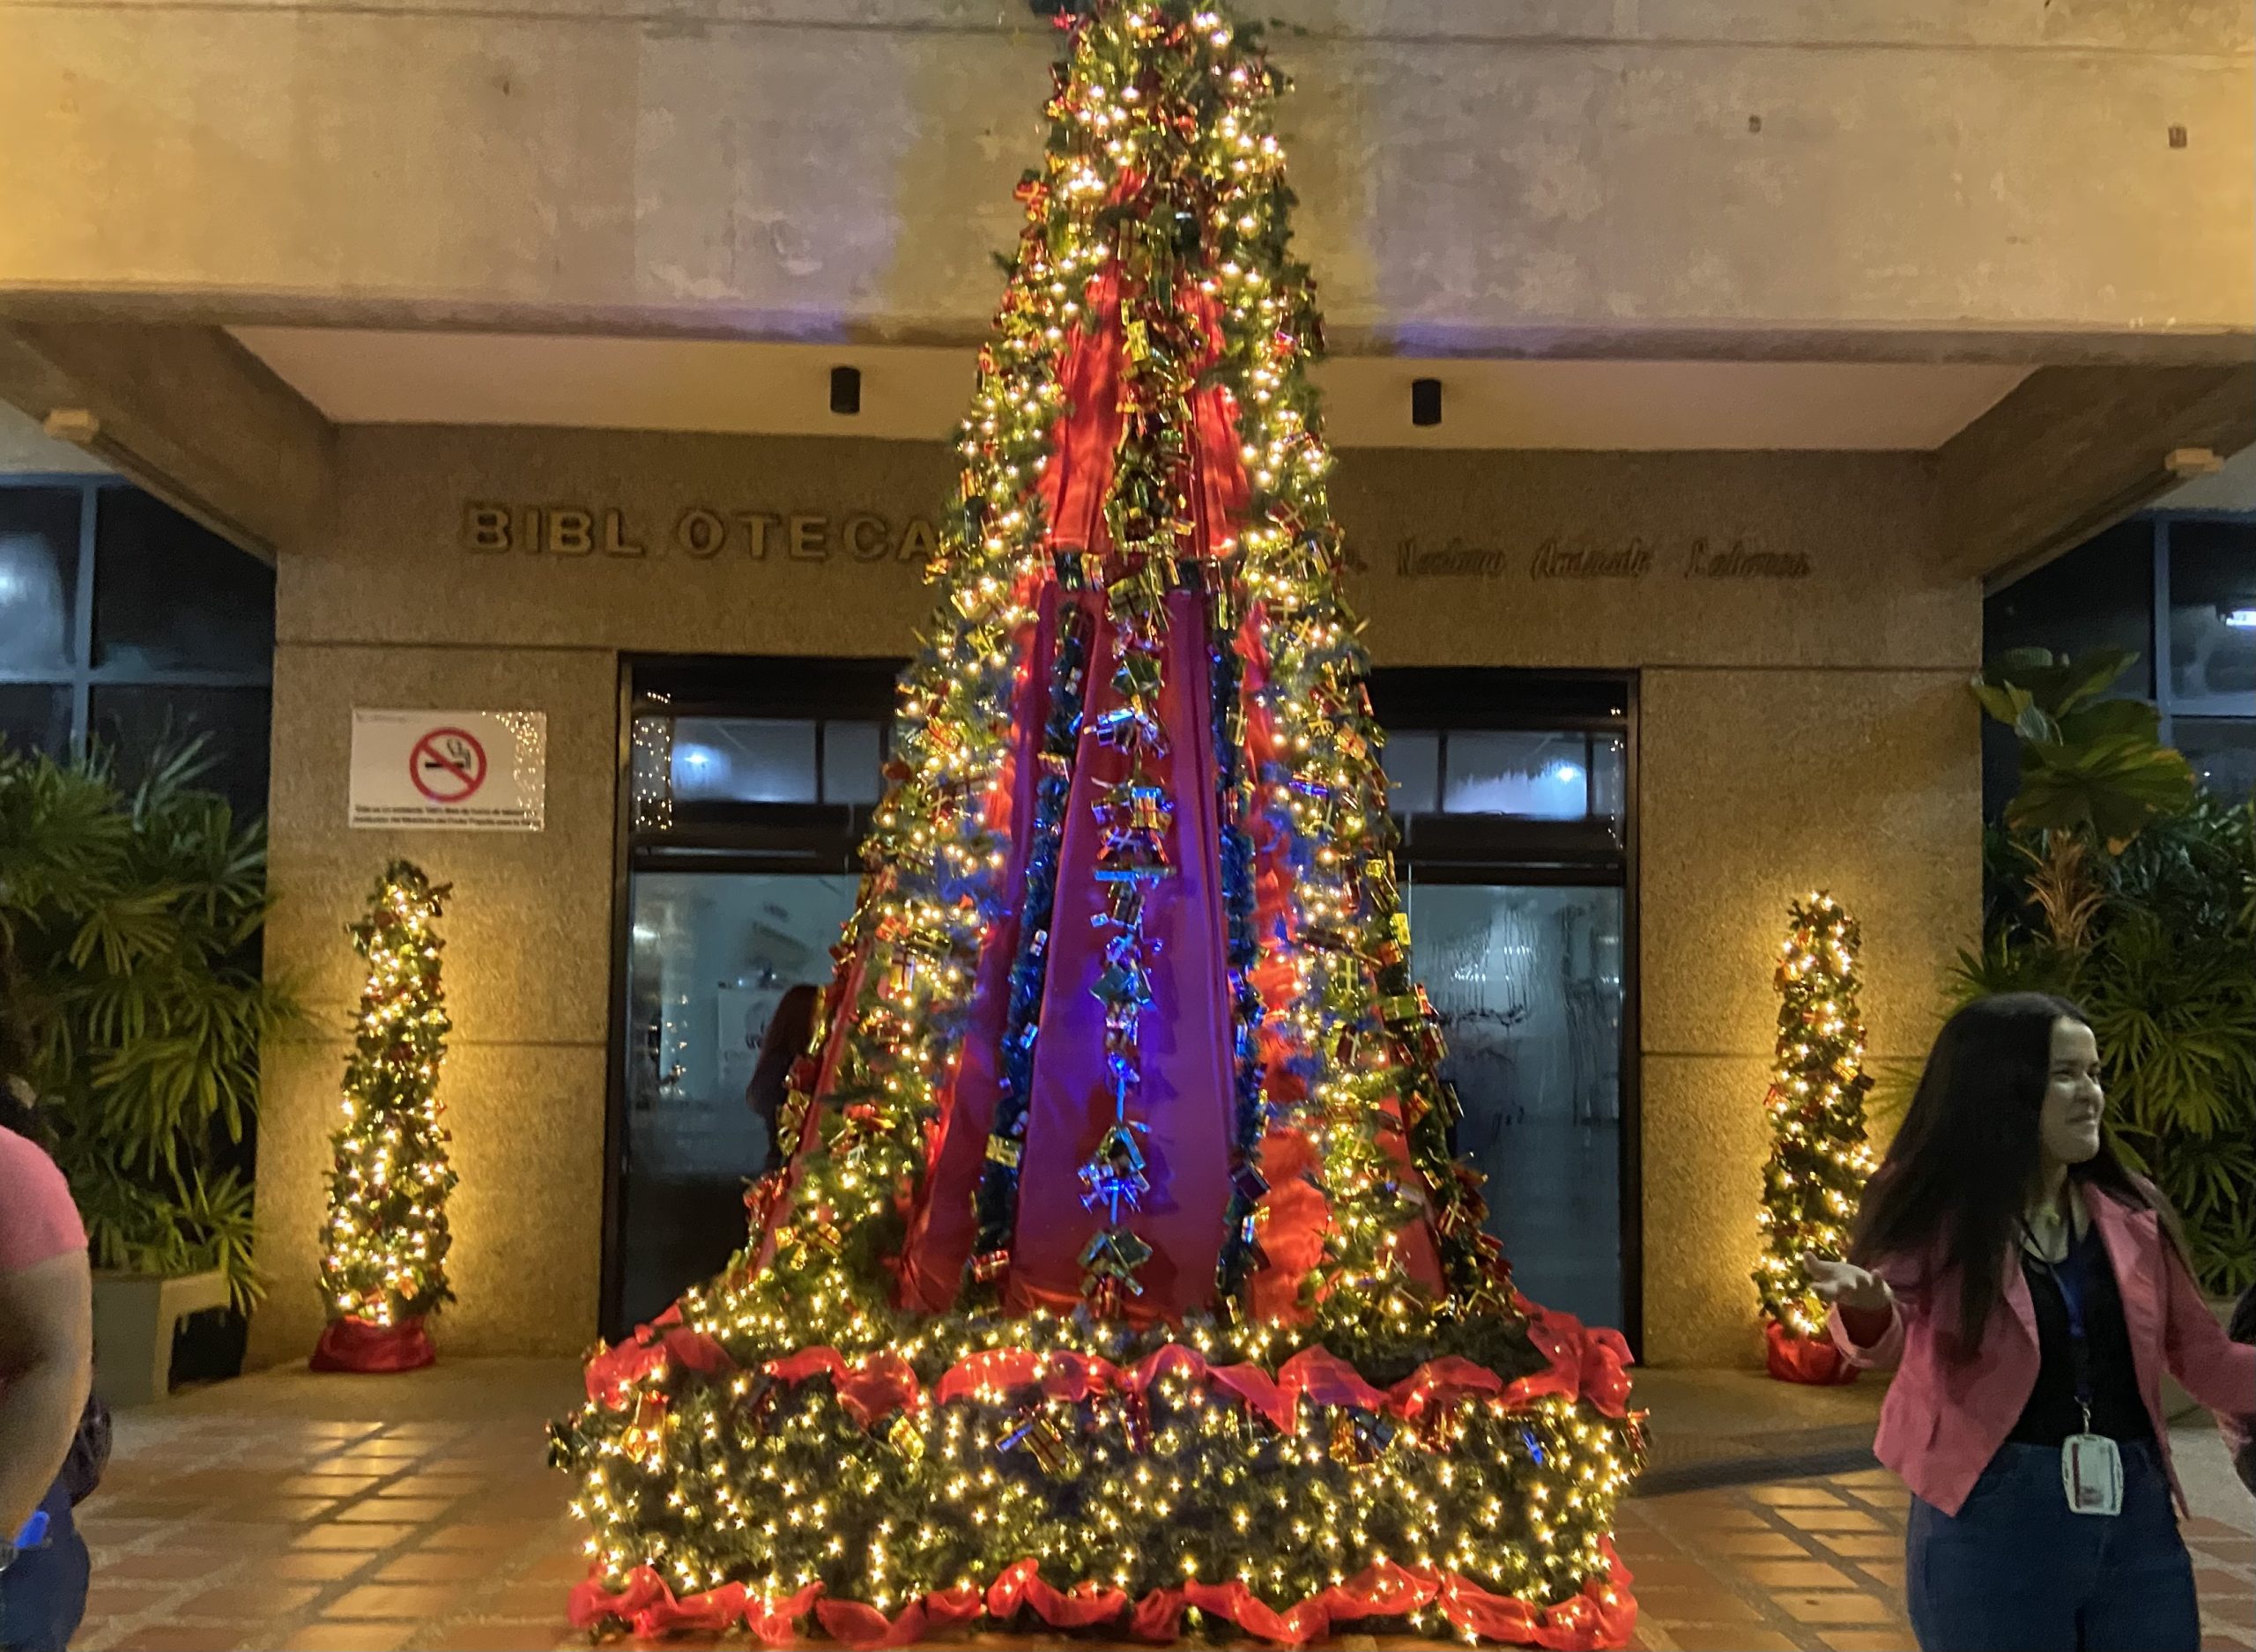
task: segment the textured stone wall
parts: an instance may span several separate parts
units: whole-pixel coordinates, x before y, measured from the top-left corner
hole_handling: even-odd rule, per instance
[[[460,1301],[442,1333],[457,1352],[575,1351],[596,1332],[620,650],[897,656],[924,614],[927,590],[898,549],[952,482],[950,456],[922,445],[504,431],[344,431],[335,532],[279,562],[272,807],[277,910],[268,957],[301,983],[316,1027],[272,1053],[262,1134],[259,1211],[275,1293],[255,1325],[255,1359],[300,1358],[315,1333],[314,1241],[346,1014],[359,982],[342,930],[387,856],[405,851],[456,886],[445,975],[456,1024],[445,1094],[464,1182],[455,1204]],[[1659,1363],[1739,1363],[1755,1355],[1751,1264],[1775,946],[1789,897],[1823,882],[1866,921],[1874,1050],[1909,1057],[1923,1046],[1938,972],[1977,923],[1978,741],[1974,713],[1958,686],[1978,655],[1978,590],[1924,572],[1934,532],[1929,462],[1912,456],[1466,455],[1349,452],[1337,472],[1337,503],[1362,567],[1349,578],[1377,663],[1635,669],[1642,685],[1641,939],[1647,1354]],[[354,706],[545,710],[549,715],[548,829],[535,836],[352,831],[345,826],[350,715]],[[584,515],[588,543],[639,546],[642,555],[523,550],[528,508]],[[695,509],[728,527],[709,557],[681,547],[712,543],[682,526]],[[486,551],[495,519],[470,509],[504,509],[514,548]],[[737,512],[765,518],[763,559]]]
[[[187,8],[153,0],[0,0],[0,96],[11,138],[0,151],[0,300],[240,320],[346,317],[800,336],[976,337],[995,300],[990,256],[1016,234],[1011,183],[1036,155],[1052,34],[1016,0],[667,0],[629,15],[588,0]],[[1902,330],[1941,330],[1977,352],[2013,333],[2105,351],[2131,331],[2225,349],[2251,322],[2251,15],[2229,0],[1859,0],[1835,4],[1749,0],[1274,0],[1277,56],[1301,85],[1282,116],[1304,205],[1300,226],[1340,344],[1407,353],[1570,347],[1762,329],[1827,337],[1836,350],[1922,348]]]

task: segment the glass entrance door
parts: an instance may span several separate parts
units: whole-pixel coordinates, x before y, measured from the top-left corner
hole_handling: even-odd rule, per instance
[[[1388,733],[1384,752],[1413,935],[1413,965],[1441,1019],[1450,1053],[1443,1069],[1462,1104],[1453,1145],[1486,1178],[1487,1227],[1502,1242],[1521,1290],[1539,1302],[1639,1339],[1638,1177],[1634,1055],[1634,769],[1630,685],[1622,679],[1551,677],[1507,670],[1412,670],[1377,671],[1371,685],[1374,709]]]
[[[765,1130],[748,1100],[748,1087],[769,1022],[784,993],[796,983],[827,984],[830,972],[829,948],[851,913],[856,879],[844,874],[646,870],[631,877],[624,1173],[620,1193],[624,1248],[621,1312],[629,1324],[648,1322],[689,1285],[716,1274],[746,1239],[745,1186],[768,1168]]]
[[[1414,883],[1408,891],[1415,968],[1439,1013],[1449,1049],[1442,1074],[1454,1085],[1463,1109],[1453,1142],[1459,1155],[1484,1174],[1488,1229],[1503,1243],[1521,1289],[1547,1307],[1566,1310],[1595,1325],[1624,1324],[1621,1182],[1623,891],[1607,887]]]
[[[615,1055],[612,1092],[603,1329],[612,1338],[658,1315],[685,1290],[716,1276],[746,1241],[746,1186],[768,1168],[767,1129],[747,1094],[771,1019],[791,987],[828,985],[832,948],[850,915],[858,884],[857,850],[881,789],[896,664],[888,661],[666,658],[629,662],[626,688],[631,736],[623,795]]]

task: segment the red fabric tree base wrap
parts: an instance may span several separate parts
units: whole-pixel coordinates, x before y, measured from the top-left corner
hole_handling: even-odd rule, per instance
[[[323,1331],[308,1366],[315,1371],[370,1374],[402,1373],[429,1366],[435,1361],[435,1352],[420,1317],[386,1326],[349,1317],[330,1322]]]
[[[778,1648],[797,1643],[810,1614],[830,1638],[854,1648],[907,1647],[934,1631],[986,1617],[1005,1626],[1023,1610],[1051,1629],[1072,1631],[1103,1626],[1133,1641],[1163,1644],[1179,1638],[1186,1608],[1225,1619],[1250,1636],[1295,1648],[1371,1619],[1400,1618],[1431,1606],[1468,1639],[1547,1648],[1551,1652],[1594,1652],[1627,1646],[1636,1623],[1631,1574],[1608,1540],[1601,1542],[1609,1572],[1561,1603],[1543,1606],[1494,1593],[1455,1574],[1384,1563],[1280,1611],[1240,1582],[1198,1582],[1153,1590],[1133,1603],[1124,1591],[1087,1580],[1062,1590],[1044,1582],[1033,1559],[1015,1562],[983,1589],[971,1583],[930,1594],[891,1617],[865,1603],[826,1597],[819,1582],[783,1598],[766,1599],[735,1583],[679,1598],[649,1567],[637,1567],[615,1591],[597,1573],[574,1589],[569,1619],[583,1630],[620,1623],[642,1640],[682,1631],[712,1635],[744,1626],[757,1643]]]
[[[1815,1386],[1845,1385],[1857,1380],[1858,1370],[1829,1338],[1810,1338],[1793,1336],[1774,1322],[1766,1326],[1766,1363],[1769,1374],[1777,1380]]]

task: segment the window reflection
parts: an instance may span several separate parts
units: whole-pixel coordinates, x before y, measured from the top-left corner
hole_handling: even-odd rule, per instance
[[[785,992],[796,983],[827,984],[833,968],[828,952],[852,911],[855,878],[808,873],[636,873],[630,893],[629,1003],[625,1312],[636,1322],[651,1316],[687,1286],[715,1273],[746,1238],[742,1183],[766,1170],[764,1134],[746,1098],[768,1021]]]
[[[80,490],[59,488],[0,488],[0,672],[26,675],[65,670],[73,663]]]
[[[1440,1015],[1450,1051],[1441,1073],[1456,1085],[1463,1108],[1454,1146],[1487,1176],[1488,1227],[1503,1243],[1522,1287],[1536,1299],[1599,1324],[1622,1324],[1620,1182],[1621,1067],[1624,910],[1620,889],[1417,884],[1409,891],[1414,967]]]

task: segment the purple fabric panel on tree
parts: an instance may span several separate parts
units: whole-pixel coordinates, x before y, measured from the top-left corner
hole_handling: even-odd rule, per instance
[[[1205,603],[1195,592],[1169,595],[1161,715],[1169,745],[1162,776],[1176,811],[1170,852],[1173,873],[1149,886],[1144,930],[1159,945],[1151,970],[1153,1004],[1142,1018],[1140,1084],[1128,1111],[1147,1129],[1142,1138],[1152,1186],[1141,1210],[1123,1222],[1154,1248],[1126,1311],[1136,1320],[1209,1308],[1229,1197],[1229,1139],[1233,1107],[1233,1042],[1212,749]],[[1120,699],[1107,668],[1095,670],[1066,823],[1021,1182],[1009,1300],[1013,1312],[1041,1306],[1069,1311],[1082,1301],[1081,1247],[1107,1224],[1102,1211],[1083,1207],[1080,1169],[1115,1115],[1106,1073],[1104,1009],[1092,990],[1103,965],[1104,933],[1093,921],[1104,910],[1104,885],[1094,874],[1102,835],[1092,809],[1102,789],[1127,772],[1125,758],[1097,742],[1096,723]],[[1114,623],[1102,615],[1091,659],[1111,660]]]
[[[1000,1045],[1009,1005],[1011,972],[1022,940],[1018,893],[1024,885],[1034,835],[1029,831],[1041,772],[1039,755],[1050,711],[1060,590],[1053,582],[1043,589],[1035,633],[1023,657],[1029,663],[1014,698],[1008,862],[1000,887],[1013,893],[1009,909],[993,923],[982,950],[974,997],[955,1053],[960,1063],[942,1123],[941,1142],[924,1184],[903,1270],[903,1299],[933,1311],[946,1310],[956,1298],[978,1228],[972,1197],[980,1179],[1000,1084]]]

